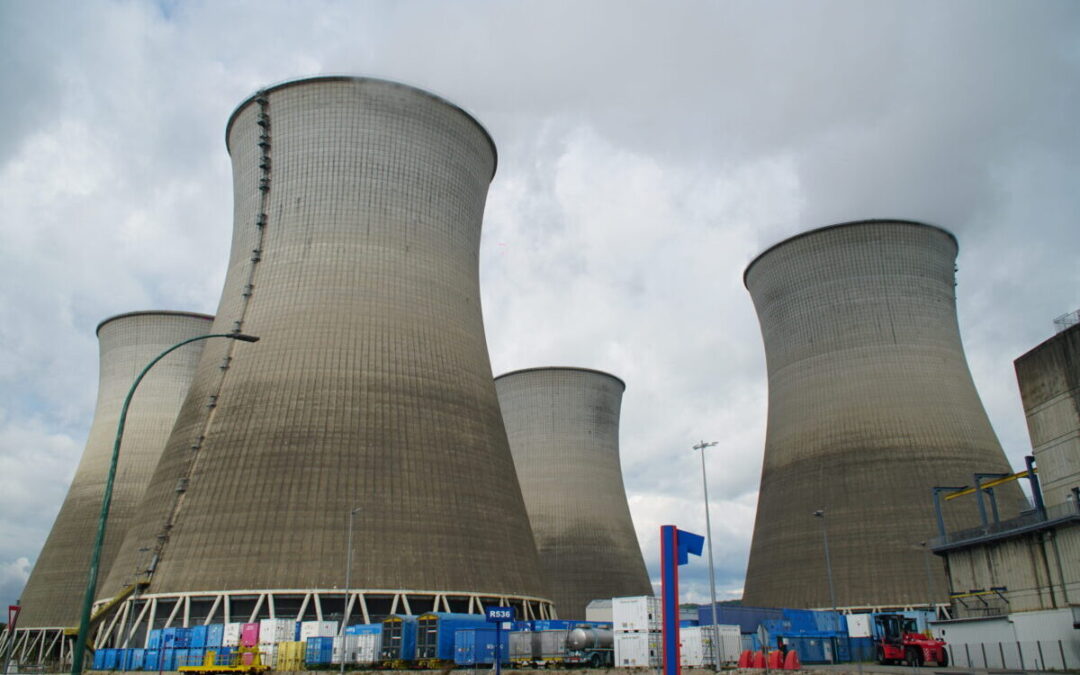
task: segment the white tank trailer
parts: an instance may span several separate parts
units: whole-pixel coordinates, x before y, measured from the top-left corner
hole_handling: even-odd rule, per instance
[[[808,608],[890,606],[946,602],[948,589],[940,565],[926,559],[923,543],[937,534],[932,492],[935,486],[971,486],[974,472],[1012,472],[977,394],[962,347],[956,316],[954,268],[958,249],[955,237],[941,228],[911,221],[869,220],[816,229],[775,244],[750,263],[744,276],[762,328],[768,374],[768,421],[758,508],[743,601],[752,606]],[[947,503],[944,518],[950,531],[979,524],[974,498]],[[1002,519],[1015,515],[1028,504],[1013,482],[995,489]],[[832,574],[829,582],[825,550],[827,537]]]
[[[45,661],[67,657],[67,641],[56,637],[62,629],[77,626],[86,585],[90,557],[97,532],[102,499],[122,405],[136,376],[151,360],[178,342],[210,332],[213,316],[171,311],[142,311],[118,315],[102,321],[96,331],[99,341],[99,382],[96,406],[87,442],[66,497],[21,596],[20,640],[42,640],[44,651],[32,650]],[[108,525],[100,560],[100,580],[109,572],[126,532],[139,517],[138,507],[191,383],[205,342],[197,341],[168,355],[145,375],[130,405],[114,483]],[[132,557],[131,564],[115,571],[117,583],[127,585],[149,560],[146,550]]]
[[[480,612],[486,604],[513,604],[522,619],[551,617],[548,597],[496,397],[481,313],[478,268],[481,220],[496,161],[495,145],[480,124],[457,106],[426,92],[393,82],[353,77],[321,77],[271,86],[243,102],[232,115],[225,134],[233,166],[235,212],[232,250],[214,331],[241,331],[261,338],[255,345],[222,340],[206,346],[196,377],[142,505],[140,524],[129,532],[118,562],[99,595],[104,600],[119,589],[140,548],[153,546],[157,563],[143,600],[156,602],[139,626],[161,625],[180,601],[186,621],[209,623],[270,616],[367,622],[392,613]]]
[[[495,383],[516,470],[545,575],[560,619],[585,620],[587,604],[594,599],[630,595],[651,594],[652,590],[631,517],[622,476],[619,452],[619,421],[624,382],[605,372],[580,368],[550,367],[520,370],[500,375]]]

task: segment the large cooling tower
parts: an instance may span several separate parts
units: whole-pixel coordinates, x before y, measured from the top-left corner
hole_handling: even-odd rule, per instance
[[[474,118],[440,98],[410,87],[372,79],[324,77],[274,85],[243,102],[229,120],[226,137],[233,164],[235,216],[232,252],[214,331],[239,330],[262,338],[258,344],[208,343],[190,393],[142,505],[140,527],[133,528],[100,597],[116,592],[139,547],[155,545],[158,559],[146,597],[155,600],[160,621],[167,603],[184,596],[186,622],[278,615],[340,619],[344,609],[348,524],[353,521],[352,621],[362,621],[392,612],[480,611],[480,603],[515,603],[520,616],[546,614],[550,606],[498,405],[481,316],[478,264],[482,214],[497,160],[492,140]]]
[[[151,311],[119,315],[103,321],[98,327],[100,368],[97,404],[86,447],[65,500],[21,597],[20,628],[63,628],[77,625],[87,579],[90,556],[96,535],[102,499],[122,404],[136,376],[151,360],[176,343],[209,332],[212,316],[177,312]],[[151,477],[192,380],[204,342],[195,342],[174,352],[157,364],[142,381],[130,406],[113,489],[107,533],[100,561],[101,578],[109,570],[126,531],[138,519],[136,508]],[[133,564],[115,572],[118,583],[130,583],[135,569]]]
[[[624,382],[608,373],[578,368],[535,368],[506,373],[495,380],[501,410],[540,558],[559,617],[584,620],[586,604],[593,599],[653,594],[633,525],[624,488],[619,458],[619,421]]]
[[[954,291],[956,238],[940,228],[907,221],[872,220],[842,224],[807,232],[770,247],[748,266],[744,278],[757,312],[764,341],[768,373],[768,423],[759,501],[744,596],[747,605],[782,607],[827,607],[831,604],[823,542],[827,535],[837,606],[925,604],[932,590],[935,602],[946,600],[946,585],[936,560],[930,567],[935,576],[931,585],[921,543],[936,535],[932,487],[971,485],[973,473],[1011,471],[977,394],[963,352],[957,322]],[[978,525],[973,498],[949,503],[945,517],[950,529]],[[1016,514],[1024,498],[1015,483],[996,489],[1003,517]]]

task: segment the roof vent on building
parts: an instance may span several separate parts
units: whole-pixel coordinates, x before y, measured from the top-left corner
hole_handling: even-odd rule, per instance
[[[1067,313],[1057,317],[1054,320],[1055,328],[1055,332],[1059,333],[1080,323],[1080,309]]]

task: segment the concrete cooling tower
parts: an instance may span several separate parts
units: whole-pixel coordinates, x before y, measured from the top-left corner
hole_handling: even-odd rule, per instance
[[[515,465],[545,575],[560,618],[584,620],[586,604],[593,599],[653,594],[627,503],[619,458],[619,425],[621,400],[625,386],[622,380],[603,372],[576,368],[534,368],[499,375],[495,383]]]
[[[213,317],[180,312],[150,311],[119,315],[103,321],[97,328],[100,350],[99,387],[95,412],[84,452],[67,495],[21,596],[22,611],[18,623],[20,629],[66,628],[78,625],[79,613],[87,581],[88,568],[122,404],[137,374],[154,358],[173,344],[209,332]],[[167,440],[195,372],[204,343],[198,341],[167,356],[143,379],[129,409],[114,486],[107,532],[100,563],[101,573],[109,570],[126,531],[137,519],[137,508]],[[118,583],[131,584],[136,560],[130,566],[114,571]]]
[[[743,278],[755,304],[764,342],[768,374],[768,423],[759,501],[744,594],[746,605],[802,608],[831,606],[824,542],[827,538],[837,607],[909,605],[946,600],[947,586],[936,561],[931,584],[922,543],[937,534],[932,487],[973,485],[973,472],[1011,472],[975,388],[960,341],[954,294],[956,238],[941,228],[905,221],[872,220],[837,225],[807,232],[772,246],[750,263]],[[978,525],[973,499],[951,502],[944,511],[949,529]],[[1026,502],[1014,482],[996,490],[1003,517],[1016,514]]]
[[[497,159],[493,142],[478,122],[459,108],[426,92],[382,80],[323,77],[280,84],[259,92],[241,104],[229,121],[226,138],[233,165],[235,217],[231,256],[214,331],[240,331],[262,338],[256,345],[223,340],[208,343],[194,382],[142,505],[139,526],[132,529],[99,597],[116,594],[141,547],[153,547],[152,582],[140,602],[154,603],[135,626],[137,641],[144,627],[284,617],[365,622],[392,613],[481,610],[481,604],[511,603],[523,618],[548,616],[550,606],[498,405],[488,354],[480,304],[478,261],[482,215]],[[350,524],[353,545],[349,595],[345,592]]]

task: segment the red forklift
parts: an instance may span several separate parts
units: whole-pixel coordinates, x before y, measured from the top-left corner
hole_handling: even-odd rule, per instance
[[[906,665],[919,667],[928,662],[935,662],[939,668],[948,666],[949,659],[945,641],[929,637],[917,631],[917,623],[915,619],[906,617],[901,614],[876,614],[874,618],[874,632],[877,661],[883,665],[902,663]]]

